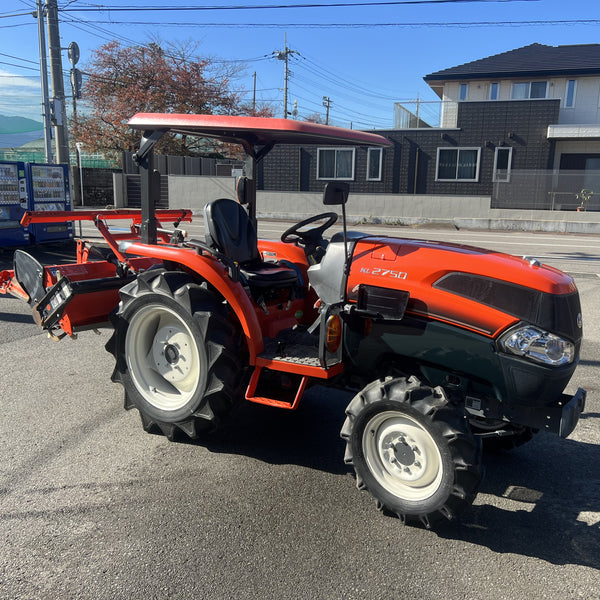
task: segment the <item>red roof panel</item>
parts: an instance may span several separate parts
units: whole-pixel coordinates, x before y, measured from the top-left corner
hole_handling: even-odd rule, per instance
[[[388,146],[392,143],[383,136],[372,133],[294,120],[257,117],[189,114],[165,113],[138,113],[129,120],[130,127],[141,130],[164,130],[185,135],[197,135],[216,138],[226,142],[239,143],[247,143],[253,146],[272,144],[327,144],[355,146],[359,145],[376,146]]]

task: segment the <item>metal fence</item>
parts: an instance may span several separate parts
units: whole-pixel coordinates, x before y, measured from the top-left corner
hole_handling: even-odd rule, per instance
[[[565,172],[537,170],[512,170],[509,181],[493,183],[493,188],[491,208],[497,208],[590,211],[600,211],[600,171],[573,171]]]
[[[0,149],[0,161],[17,161],[37,163],[46,163],[44,150],[35,148],[31,149],[12,148],[10,149]],[[109,169],[120,168],[120,162],[117,160],[113,160],[101,154],[90,154],[82,152],[81,156],[82,168],[97,168],[101,169],[105,168]],[[73,151],[70,155],[70,165],[73,166],[77,165],[77,155]]]

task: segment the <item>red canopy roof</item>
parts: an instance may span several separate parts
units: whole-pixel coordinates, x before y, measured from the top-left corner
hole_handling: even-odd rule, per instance
[[[129,127],[146,131],[153,130],[163,130],[185,135],[196,135],[216,138],[226,142],[249,144],[253,146],[264,146],[270,144],[323,144],[356,146],[360,145],[375,146],[388,146],[392,143],[384,137],[377,134],[306,122],[284,119],[277,119],[256,117],[163,113],[138,113],[129,120]]]

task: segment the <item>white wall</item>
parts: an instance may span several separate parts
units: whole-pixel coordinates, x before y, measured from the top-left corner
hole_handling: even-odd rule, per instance
[[[444,92],[443,97],[444,101],[453,102],[458,101],[461,83],[468,83],[468,96],[467,101],[485,101],[489,99],[490,83],[495,82],[500,82],[498,100],[511,100],[512,86],[513,81],[548,81],[548,99],[561,99],[561,106],[558,124],[600,124],[600,76],[576,76],[572,77],[529,78],[511,79],[449,81],[444,83]],[[565,109],[564,104],[566,93],[566,87],[568,79],[576,79],[576,86],[575,107]]]
[[[235,198],[235,187],[236,179],[233,177],[218,177],[175,175],[169,175],[169,208],[191,208],[195,210],[202,209],[207,202],[220,198]]]
[[[351,194],[347,206],[347,212],[354,222],[363,220],[371,222],[400,220],[406,217],[417,219],[448,219],[455,216],[472,217],[480,217],[487,216],[490,204],[490,197],[468,196],[437,196],[398,194]],[[169,208],[190,208],[196,213],[200,213],[207,202],[222,197],[235,198],[235,178],[176,176],[169,176]],[[318,213],[330,211],[330,207],[322,206],[322,192],[297,192],[257,191],[257,213],[267,216],[285,219],[290,218],[299,220]]]

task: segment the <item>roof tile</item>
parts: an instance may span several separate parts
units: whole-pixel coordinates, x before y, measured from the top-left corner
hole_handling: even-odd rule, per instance
[[[600,44],[590,44],[559,46],[551,46],[536,43],[512,50],[432,73],[424,77],[425,81],[439,81],[449,79],[462,79],[515,76],[546,75],[563,73],[568,74],[581,74],[600,73]]]

